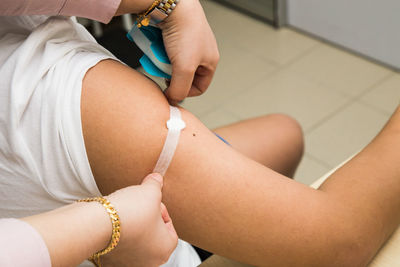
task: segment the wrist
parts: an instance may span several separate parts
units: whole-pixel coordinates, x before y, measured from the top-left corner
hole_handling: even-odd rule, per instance
[[[145,204],[139,200],[143,197],[139,190],[127,190],[124,188],[113,193],[105,197],[113,204],[119,215],[121,224],[121,236],[119,244],[116,248],[116,252],[126,247],[126,245],[129,245],[131,250],[135,250],[135,247],[132,247],[131,240],[135,240],[137,241],[141,239],[141,234],[143,234],[143,229],[150,223],[142,215],[141,208],[145,206]],[[149,207],[148,210],[152,210]]]
[[[94,198],[89,198],[78,200],[78,202],[96,202],[102,205],[108,215],[112,225],[112,230],[111,239],[108,245],[104,248],[98,251],[92,255],[89,259],[97,266],[101,266],[101,262],[100,257],[109,253],[118,245],[120,238],[121,225],[119,216],[113,204],[107,199],[103,197],[92,197]]]
[[[96,202],[79,202],[75,205],[81,205],[82,216],[87,216],[87,222],[86,224],[88,227],[87,231],[93,231],[91,235],[92,241],[90,245],[90,251],[89,256],[90,256],[108,246],[112,232],[112,224],[110,218],[105,209],[100,203]]]
[[[138,15],[136,23],[137,27],[139,28],[143,26],[153,25],[157,25],[161,23],[167,18],[168,18],[175,9],[180,1],[181,0],[155,0],[152,4],[146,11],[139,14]]]
[[[109,217],[101,205],[94,203],[75,203],[48,212],[28,217],[21,219],[31,225],[40,233],[48,248],[53,266],[65,265],[75,266],[96,252],[106,247],[110,239],[112,228]]]
[[[194,18],[200,9],[202,11],[202,7],[199,1],[200,0],[180,0],[179,4],[177,5],[175,9],[164,21],[159,24],[160,28],[163,29],[179,24],[183,23],[187,23],[192,20],[196,20]]]

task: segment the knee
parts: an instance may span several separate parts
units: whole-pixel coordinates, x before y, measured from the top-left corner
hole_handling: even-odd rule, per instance
[[[301,157],[304,151],[304,136],[302,128],[298,121],[290,116],[285,114],[273,114],[269,115],[275,123],[279,125],[279,127],[282,131],[282,139],[293,148],[293,152],[297,152],[298,156]]]
[[[292,175],[300,162],[302,158],[304,151],[304,137],[302,129],[298,121],[291,117],[287,115],[283,114],[272,114],[264,117],[267,126],[266,131],[270,131],[272,123],[272,129],[275,129],[275,139],[277,143],[275,144],[279,149],[276,150],[279,151],[277,156],[282,159],[285,164],[285,169],[291,170],[285,174]]]
[[[292,151],[295,156],[296,154],[299,160],[300,160],[304,152],[304,136],[302,128],[298,121],[290,116],[283,114],[276,114],[274,115],[273,115],[278,122],[284,130],[283,135],[283,136],[292,147],[293,151]]]

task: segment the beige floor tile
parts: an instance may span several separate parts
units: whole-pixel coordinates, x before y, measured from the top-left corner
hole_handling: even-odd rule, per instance
[[[209,129],[213,129],[230,124],[236,122],[240,120],[237,116],[229,112],[222,109],[218,109],[205,115],[200,117],[200,119]]]
[[[294,71],[311,80],[317,82],[330,88],[353,96],[358,95],[374,85],[392,72],[386,68],[349,53],[334,47],[324,44],[322,44],[311,52],[294,63],[288,68],[293,71]]]
[[[274,63],[281,65],[285,64],[296,58],[320,42],[313,39],[288,28],[283,28],[278,30],[264,22],[257,20],[214,2],[210,1],[202,1],[209,23],[213,30],[220,46],[224,42],[233,42],[244,49]]]
[[[297,119],[306,131],[322,119],[338,109],[348,101],[348,98],[337,92],[333,91],[311,82],[294,73],[286,71],[282,71],[273,75],[259,83],[256,87],[237,96],[222,107],[227,110],[237,115],[243,119],[262,115],[270,113],[285,113]]]
[[[273,32],[273,28],[264,23],[254,19],[249,16],[242,13],[219,3],[212,1],[207,0],[203,0],[201,3],[205,12],[208,21],[214,33],[219,41],[232,41],[235,35],[240,35],[251,30],[261,32],[268,31]]]
[[[233,44],[225,43],[220,49],[221,58],[218,67],[211,85],[208,90],[203,96],[186,99],[183,106],[198,116],[203,115],[217,108],[230,99],[230,98],[244,90],[251,88],[259,81],[260,81],[271,73],[276,70],[277,67],[247,52],[243,52]]]
[[[241,46],[245,49],[263,58],[276,63],[280,65],[284,65],[294,60],[311,49],[319,46],[319,42],[313,39],[300,34],[293,30],[288,28],[276,29],[270,28],[272,29],[252,30],[246,31],[239,35],[237,35],[233,38],[239,46]],[[263,28],[267,28],[270,26],[266,26]]]
[[[303,158],[301,162],[295,175],[295,180],[304,184],[309,185],[311,184],[318,179],[328,172],[332,169],[325,164],[322,164],[306,154]]]
[[[322,124],[310,133],[306,135],[306,152],[316,158],[324,162],[333,167],[337,165],[359,151],[368,144],[381,129],[386,122],[389,116],[375,110],[363,104],[355,102],[338,113],[333,117]]]
[[[393,113],[396,108],[399,104],[400,98],[400,74],[393,74],[393,75],[361,98],[361,101],[368,104],[378,108],[385,112],[389,114]]]

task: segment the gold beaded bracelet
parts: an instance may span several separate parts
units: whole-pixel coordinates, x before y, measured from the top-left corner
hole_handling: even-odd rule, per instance
[[[138,15],[137,22],[137,27],[139,28],[143,26],[148,26],[152,21],[155,25],[159,23],[169,16],[179,2],[179,0],[155,0],[151,6],[146,11],[141,14]]]
[[[110,217],[112,225],[112,233],[111,240],[108,246],[104,249],[96,253],[89,258],[89,260],[93,262],[97,267],[101,267],[100,256],[102,256],[112,251],[117,245],[120,239],[121,226],[119,217],[116,210],[112,204],[106,199],[103,197],[95,197],[93,198],[89,198],[78,200],[78,202],[98,202],[103,205]]]

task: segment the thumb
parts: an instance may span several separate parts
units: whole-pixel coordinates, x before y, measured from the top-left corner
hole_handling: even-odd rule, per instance
[[[180,102],[186,98],[191,88],[194,77],[195,69],[191,70],[188,68],[180,67],[176,62],[173,66],[173,70],[171,80],[168,88],[164,92],[171,104],[175,104]]]
[[[175,228],[174,228],[172,220],[164,203],[161,202],[161,215],[166,227],[172,235],[173,237],[177,237],[177,234]]]

